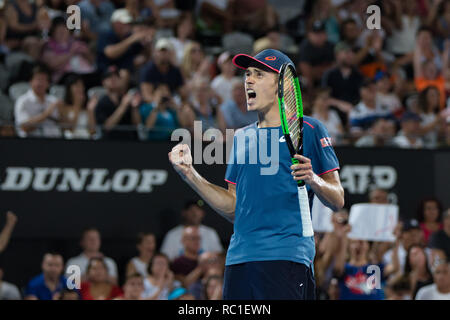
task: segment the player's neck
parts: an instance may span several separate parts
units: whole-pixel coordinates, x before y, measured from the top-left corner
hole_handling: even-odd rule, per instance
[[[279,106],[275,106],[271,108],[266,112],[258,112],[258,128],[273,127],[277,127],[281,125],[280,117],[278,107]]]

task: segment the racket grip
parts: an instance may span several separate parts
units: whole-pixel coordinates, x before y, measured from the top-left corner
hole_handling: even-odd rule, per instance
[[[292,163],[292,164],[296,165],[294,164],[299,164],[299,163],[298,159],[292,157],[291,159]],[[298,180],[297,183],[298,186],[304,186],[305,184],[306,183],[302,180]]]

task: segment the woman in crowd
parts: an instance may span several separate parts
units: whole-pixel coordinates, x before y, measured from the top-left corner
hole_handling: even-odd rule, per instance
[[[422,246],[414,245],[409,248],[406,259],[405,264],[405,270],[404,274],[409,280],[410,284],[410,288],[412,295],[412,299],[414,300],[416,295],[420,288],[433,283],[433,278],[431,272],[429,268],[427,254],[425,250]]]
[[[136,245],[139,255],[131,259],[127,265],[126,270],[126,274],[129,276],[136,273],[140,274],[143,277],[147,277],[148,275],[147,271],[148,265],[154,254],[156,246],[156,239],[154,233],[139,233],[138,238],[137,245]]]
[[[60,82],[64,80],[64,76],[73,73],[82,75],[86,86],[89,88],[99,84],[99,80],[94,63],[95,59],[94,55],[90,51],[85,43],[75,39],[67,28],[65,19],[62,17],[57,17],[53,19],[51,27],[49,31],[49,40],[44,46],[41,59],[53,71],[53,82]]]
[[[442,205],[438,199],[434,197],[428,197],[421,200],[417,209],[417,217],[416,217],[419,222],[424,235],[425,245],[428,244],[431,234],[443,228],[442,219],[442,213],[443,209]]]
[[[83,282],[81,286],[80,292],[82,300],[110,300],[116,298],[122,294],[121,289],[117,286],[108,281],[108,273],[107,266],[103,258],[92,258],[89,262],[87,269],[87,281]]]
[[[169,294],[175,287],[180,286],[179,282],[174,280],[174,276],[173,272],[169,268],[170,261],[168,257],[164,254],[160,253],[156,253],[151,260],[148,266],[148,276],[144,280],[144,291],[142,295],[142,298],[150,300],[168,300]]]

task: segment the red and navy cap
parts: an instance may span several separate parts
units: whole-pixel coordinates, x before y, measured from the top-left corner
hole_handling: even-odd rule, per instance
[[[281,66],[285,63],[289,63],[293,64],[290,58],[283,53],[277,50],[271,49],[267,49],[262,51],[253,57],[249,55],[245,54],[239,54],[234,57],[232,61],[234,65],[242,69],[246,69],[249,67],[259,67],[263,69],[267,68],[274,72],[279,73]]]

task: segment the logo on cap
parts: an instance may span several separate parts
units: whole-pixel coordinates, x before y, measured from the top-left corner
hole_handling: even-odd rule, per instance
[[[265,60],[272,61],[276,60],[277,58],[274,56],[269,56],[265,58]]]

